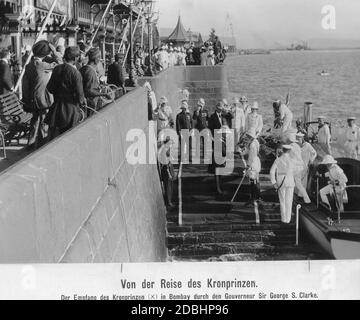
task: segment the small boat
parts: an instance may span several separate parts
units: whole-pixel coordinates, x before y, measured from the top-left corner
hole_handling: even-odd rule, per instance
[[[328,76],[331,74],[329,72],[323,71],[318,75],[323,76]]]
[[[360,161],[347,158],[338,158],[338,164],[344,171],[349,180],[346,190],[348,197],[348,202],[343,204],[343,211],[338,208],[342,206],[336,203],[336,199],[332,199],[331,208],[324,206],[320,201],[319,190],[327,184],[327,180],[320,175],[325,171],[322,165],[315,166],[310,173],[309,194],[314,204],[303,206],[300,211],[300,218],[301,228],[309,234],[311,238],[315,241],[331,256],[336,259],[360,259],[360,200],[359,196],[360,188]],[[320,176],[315,173],[319,172]]]

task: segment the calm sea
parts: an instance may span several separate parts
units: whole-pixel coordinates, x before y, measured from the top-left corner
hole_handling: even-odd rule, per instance
[[[311,101],[314,105],[313,116],[325,115],[334,123],[343,124],[343,119],[350,115],[356,116],[360,119],[360,50],[340,50],[330,51],[296,51],[274,52],[268,55],[252,55],[232,56],[227,59],[227,68],[230,97],[246,95],[251,102],[256,101],[260,102],[260,111],[266,119],[272,118],[272,100],[278,97],[285,97],[289,89],[291,96],[291,107],[296,119],[302,117],[304,102]],[[330,76],[319,76],[322,70],[329,72]]]

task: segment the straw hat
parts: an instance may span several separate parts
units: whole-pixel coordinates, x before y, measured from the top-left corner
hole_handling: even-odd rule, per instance
[[[354,120],[358,119],[356,117],[352,116],[347,118],[348,121]]]
[[[284,145],[283,144],[282,149],[287,150],[291,150],[294,148],[290,145]]]
[[[320,163],[324,165],[333,164],[337,164],[338,162],[333,158],[334,157],[330,155],[326,155],[323,159],[324,160]]]

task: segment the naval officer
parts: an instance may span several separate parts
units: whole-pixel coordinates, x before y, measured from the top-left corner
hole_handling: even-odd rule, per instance
[[[292,127],[293,115],[292,111],[290,110],[288,106],[280,101],[276,101],[277,104],[280,104],[279,110],[279,114],[281,125],[281,130],[282,134],[283,134],[289,130]]]
[[[281,215],[281,222],[288,224],[291,222],[292,209],[294,188],[295,187],[294,172],[294,162],[290,156],[290,152],[293,148],[289,145],[283,145],[283,153],[280,157],[276,159],[270,171],[271,182],[277,191],[279,195]]]
[[[354,117],[349,117],[348,120],[348,126],[346,129],[345,133],[346,141],[344,146],[348,157],[352,158],[353,159],[358,159],[359,154],[360,134],[360,128],[355,124],[356,118]]]
[[[291,141],[290,145],[292,148],[290,152],[290,157],[294,162],[295,169],[294,174],[294,178],[295,182],[296,192],[299,197],[303,198],[305,204],[310,204],[311,202],[306,190],[303,185],[302,180],[302,175],[305,169],[304,160],[303,162],[301,148],[299,144],[298,143],[297,135],[296,133],[292,133],[289,137],[290,143]]]
[[[331,208],[328,198],[328,195],[334,195],[334,191],[336,193],[337,201],[340,205],[340,209],[343,209],[342,205],[343,201],[346,197],[346,186],[348,179],[345,174],[343,170],[337,165],[337,161],[330,155],[326,155],[321,163],[327,167],[328,171],[325,175],[325,177],[329,178],[329,182],[327,186],[326,186],[320,190],[320,195],[322,202],[328,206],[330,210]]]
[[[306,191],[308,185],[308,181],[309,169],[310,165],[314,162],[317,156],[317,152],[316,151],[312,146],[312,145],[304,140],[305,136],[302,132],[298,132],[296,135],[298,142],[298,143],[301,148],[301,153],[302,159],[304,163],[304,169],[302,173],[301,174],[301,178],[302,184]]]
[[[259,107],[258,102],[254,102],[252,106],[251,107],[251,113],[247,116],[246,121],[245,127],[246,133],[248,133],[252,131],[255,131],[256,137],[259,137],[262,131],[263,127],[263,120],[262,116],[258,113]]]
[[[260,199],[260,190],[259,175],[261,171],[261,161],[259,157],[260,148],[260,144],[256,136],[255,129],[247,133],[249,140],[247,147],[243,155],[248,154],[247,165],[247,175],[250,181],[251,198],[249,204]]]

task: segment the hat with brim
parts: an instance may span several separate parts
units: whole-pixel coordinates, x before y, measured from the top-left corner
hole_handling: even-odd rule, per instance
[[[233,103],[235,104],[239,104],[240,103],[240,99],[236,97],[233,98]]]
[[[293,149],[291,145],[283,145],[282,148],[284,150],[292,150]]]
[[[322,165],[337,164],[338,162],[330,155],[326,155],[323,159],[321,163]]]
[[[320,120],[324,120],[327,118],[324,116],[318,116],[317,119]]]
[[[204,107],[205,105],[205,100],[202,98],[201,97],[197,103],[198,106],[200,106]]]
[[[185,100],[183,101],[182,102],[180,106],[180,109],[183,110],[187,110],[188,109],[188,105],[186,101]]]
[[[216,110],[221,111],[223,110],[223,104],[224,103],[220,102],[216,104]]]
[[[358,119],[355,117],[351,117],[347,118],[348,121],[352,121]]]
[[[258,102],[254,102],[252,106],[251,105],[251,109],[258,110],[259,108]]]
[[[50,54],[51,50],[49,44],[49,42],[45,40],[40,40],[42,41],[39,41],[33,45],[32,50],[35,57],[39,57],[41,58],[46,56]]]
[[[101,57],[101,53],[99,49],[97,48],[91,48],[88,52],[87,54],[89,59],[89,60],[93,60],[97,58],[100,58]]]
[[[304,138],[305,136],[303,133],[299,132],[297,134],[296,132],[296,137],[299,138]]]
[[[161,104],[168,103],[168,99],[164,96],[160,98],[160,102]]]
[[[248,100],[246,96],[242,96],[240,99],[240,102],[248,102]]]

